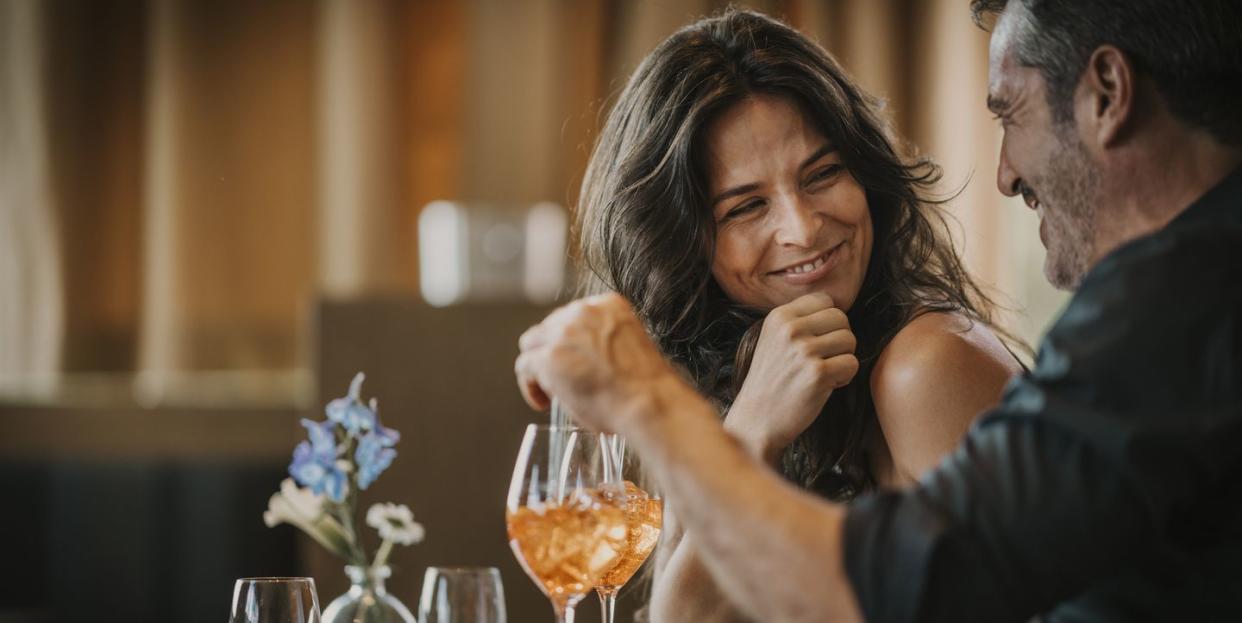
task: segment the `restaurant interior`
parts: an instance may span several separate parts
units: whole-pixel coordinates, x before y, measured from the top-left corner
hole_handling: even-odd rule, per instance
[[[482,566],[499,568],[509,621],[550,620],[548,601],[520,568],[506,538],[505,499],[525,426],[549,418],[523,404],[512,375],[518,334],[575,294],[580,275],[570,223],[589,152],[608,108],[643,55],[680,26],[734,4],[778,16],[818,41],[870,92],[886,100],[885,113],[907,152],[941,163],[953,238],[971,270],[1005,306],[1004,325],[1031,344],[1065,300],[1043,282],[1035,214],[995,191],[999,127],[985,109],[987,35],[972,23],[965,0],[267,0],[5,0],[0,3],[0,510],[0,623],[223,621],[237,577],[313,576],[321,605],[350,589],[343,562],[290,524],[267,527],[263,515],[288,472],[294,447],[308,436],[301,419],[324,420],[325,405],[347,393],[356,372],[366,372],[361,397],[376,399],[383,426],[401,432],[396,457],[381,478],[360,494],[359,518],[374,501],[407,505],[425,532],[420,542],[392,550],[387,590],[414,611],[428,566]],[[621,593],[618,620],[631,620],[646,596],[640,582]],[[578,621],[599,620],[593,597],[580,607]],[[374,530],[358,530],[368,552],[379,545]]]

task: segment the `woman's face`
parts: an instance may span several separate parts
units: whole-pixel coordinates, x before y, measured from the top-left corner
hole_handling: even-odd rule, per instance
[[[728,297],[737,304],[768,310],[811,292],[826,292],[842,310],[848,310],[857,298],[867,267],[874,235],[865,192],[845,167],[834,145],[811,124],[796,105],[781,97],[753,96],[726,110],[706,128],[705,143],[711,208],[717,227],[712,273]]]

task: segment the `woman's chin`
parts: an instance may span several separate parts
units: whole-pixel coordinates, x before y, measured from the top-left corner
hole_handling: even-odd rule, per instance
[[[834,307],[842,307],[842,301],[848,299],[848,302],[852,303],[854,296],[847,296],[845,288],[835,287],[832,285],[818,285],[802,288],[782,290],[778,296],[771,297],[774,303],[766,307],[769,311],[774,308],[791,302],[804,296],[815,293],[825,293],[832,299]]]

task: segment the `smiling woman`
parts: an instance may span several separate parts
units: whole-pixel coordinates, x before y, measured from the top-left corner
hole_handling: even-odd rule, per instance
[[[849,309],[859,291],[871,253],[873,230],[864,190],[845,168],[838,150],[805,118],[795,104],[785,98],[756,95],[727,110],[706,128],[705,143],[716,233],[712,275],[730,300],[759,309],[775,308],[804,294],[826,292],[842,309]]]
[[[905,369],[905,358],[882,357],[891,342],[932,353],[916,334],[957,336],[1006,373],[1017,365],[991,333],[993,306],[966,272],[944,233],[939,204],[926,198],[940,170],[928,160],[905,161],[898,155],[874,98],[861,91],[829,55],[798,32],[761,14],[737,10],[687,26],[664,42],[641,63],[610,113],[589,162],[576,217],[582,256],[592,275],[588,289],[614,290],[629,299],[666,355],[685,370],[701,390],[736,418],[746,381],[756,346],[775,337],[777,326],[815,338],[843,329],[851,335],[837,340],[852,348],[823,351],[821,360],[844,354],[856,359],[858,371],[840,391],[823,388],[798,435],[779,451],[783,471],[795,482],[837,499],[879,485],[874,472],[886,441],[877,424],[872,375],[876,368]],[[999,394],[1004,375],[987,393]],[[823,316],[842,316],[835,324]]]
[[[754,456],[781,470],[792,482],[832,499],[847,499],[868,490],[909,484],[955,446],[975,416],[998,400],[1004,383],[1020,366],[994,333],[992,304],[967,273],[945,234],[939,203],[927,198],[940,170],[927,160],[905,161],[898,153],[875,99],[860,90],[831,56],[798,32],[757,12],[732,10],[683,28],[657,47],[637,69],[609,115],[589,163],[577,215],[583,258],[593,277],[588,289],[612,290],[628,298],[659,346],[727,416],[724,425]],[[658,554],[652,605],[656,620],[728,620],[734,613],[699,563],[692,539],[682,537],[673,520]]]

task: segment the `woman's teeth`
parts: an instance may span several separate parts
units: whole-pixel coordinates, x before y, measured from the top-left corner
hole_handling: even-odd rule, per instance
[[[821,266],[825,263],[828,253],[826,253],[813,261],[805,264],[788,269],[784,272],[791,274],[805,273],[813,270]]]

